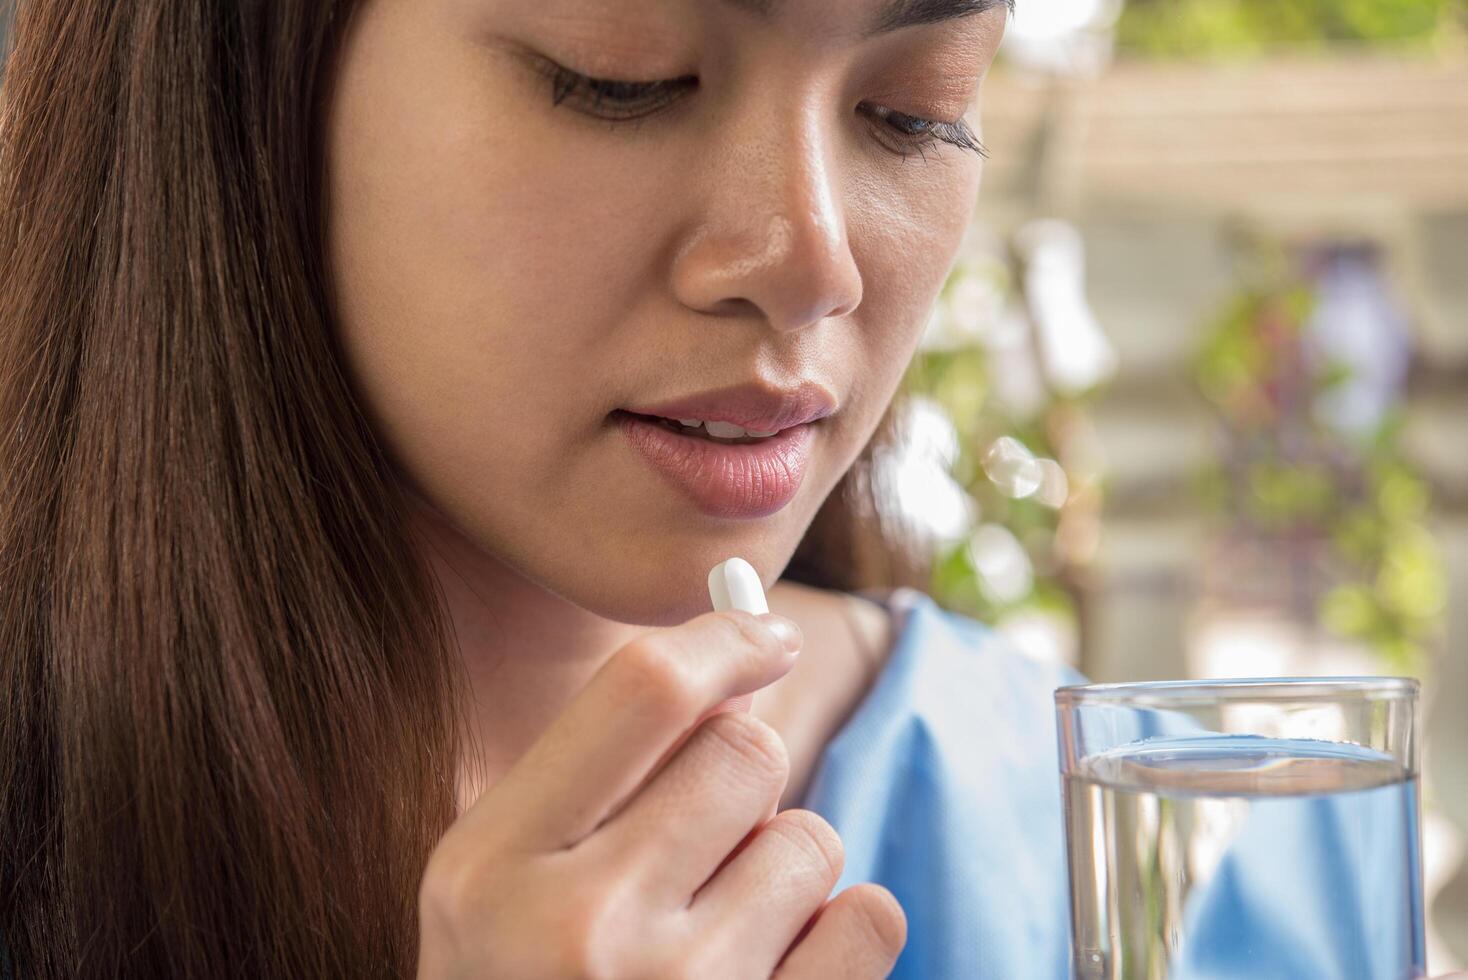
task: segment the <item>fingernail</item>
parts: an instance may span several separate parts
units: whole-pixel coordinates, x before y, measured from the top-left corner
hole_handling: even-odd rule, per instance
[[[803,635],[798,625],[792,619],[773,613],[767,613],[757,616],[780,640],[787,651],[794,652],[799,650],[803,641]]]

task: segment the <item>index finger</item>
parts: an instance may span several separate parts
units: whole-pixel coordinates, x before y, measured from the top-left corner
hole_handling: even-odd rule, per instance
[[[589,834],[638,786],[674,743],[722,700],[750,693],[775,681],[794,665],[800,629],[782,616],[731,611],[705,613],[681,625],[644,634],[615,653],[523,756],[461,819],[469,825],[490,818],[520,845],[539,850],[567,848]],[[797,642],[789,649],[769,624],[788,622]]]

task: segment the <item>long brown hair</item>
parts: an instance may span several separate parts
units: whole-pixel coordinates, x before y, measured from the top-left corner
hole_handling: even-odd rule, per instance
[[[399,489],[345,378],[331,328],[317,119],[350,3],[316,0],[233,3],[20,0],[0,102],[0,687],[7,705],[0,717],[0,934],[20,977],[410,977],[417,949],[416,885],[429,851],[454,817],[462,683],[435,582],[410,541]],[[787,576],[827,588],[922,583],[921,558],[885,547],[862,474],[869,452],[825,504]]]

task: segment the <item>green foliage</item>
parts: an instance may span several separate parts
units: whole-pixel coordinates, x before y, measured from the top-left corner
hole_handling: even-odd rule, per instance
[[[1053,437],[1055,413],[1076,405],[1075,400],[1049,394],[1035,413],[1019,415],[1007,410],[993,395],[991,355],[982,338],[950,330],[951,347],[918,350],[903,383],[906,393],[930,398],[942,407],[958,434],[959,455],[950,468],[951,477],[975,503],[980,522],[1004,527],[1021,543],[1034,569],[1034,584],[1026,595],[1000,600],[985,588],[967,539],[948,546],[936,556],[930,590],[942,605],[993,623],[1018,610],[1044,610],[1072,617],[1075,603],[1057,580],[1064,563],[1055,546],[1062,510],[1031,497],[1014,498],[991,480],[983,465],[984,452],[1002,435],[1014,438],[1039,459],[1055,459],[1061,455]],[[999,295],[1013,299],[1016,276],[989,256],[968,256],[954,266],[939,296],[939,314],[963,319],[964,285],[982,278]]]
[[[1334,575],[1319,604],[1320,622],[1335,633],[1367,643],[1395,670],[1411,672],[1438,626],[1447,600],[1443,565],[1427,527],[1429,496],[1426,484],[1405,461],[1400,446],[1401,417],[1389,415],[1367,438],[1349,437],[1322,424],[1311,410],[1319,396],[1350,377],[1340,365],[1311,365],[1302,354],[1302,333],[1314,304],[1309,283],[1294,273],[1282,252],[1266,244],[1258,246],[1245,277],[1248,284],[1225,306],[1202,347],[1195,366],[1196,383],[1218,411],[1227,437],[1227,457],[1200,478],[1204,498],[1234,525],[1233,532],[1280,539],[1324,539],[1330,546]]]
[[[1432,42],[1464,19],[1465,0],[1128,0],[1117,24],[1117,47],[1123,53],[1154,57],[1188,57],[1230,55],[1248,55],[1279,47],[1309,48],[1342,42],[1401,44]]]

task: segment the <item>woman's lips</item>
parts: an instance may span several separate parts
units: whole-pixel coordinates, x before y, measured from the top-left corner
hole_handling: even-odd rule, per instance
[[[742,519],[764,518],[782,509],[794,498],[803,480],[816,423],[807,423],[787,428],[770,437],[746,444],[720,443],[700,436],[680,434],[661,421],[619,410],[612,417],[635,450],[662,477],[687,496],[699,511],[710,517]]]

